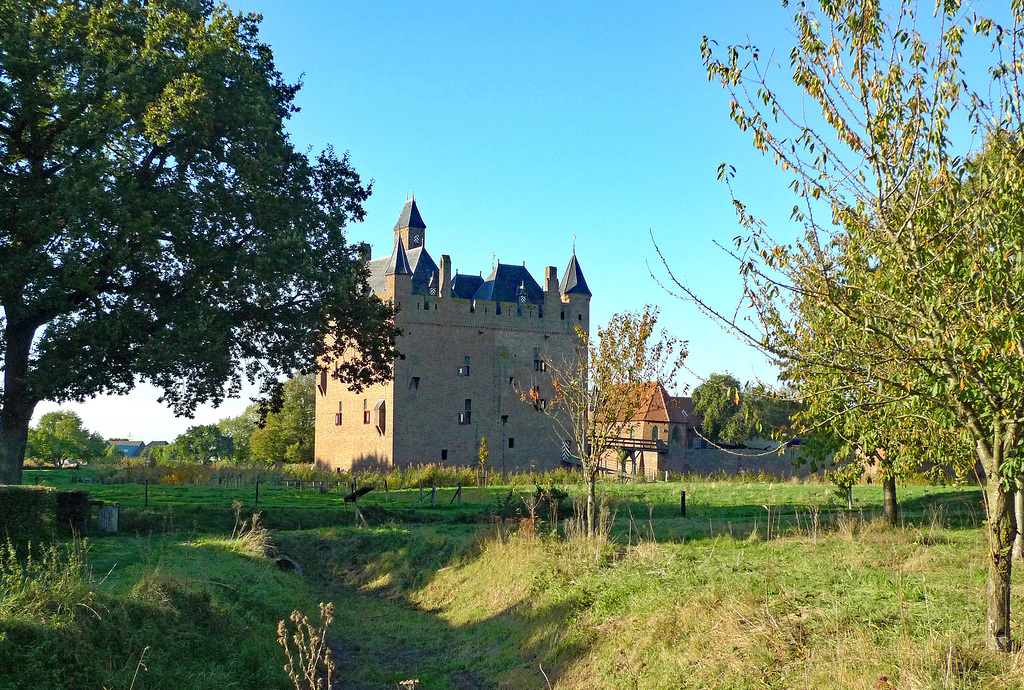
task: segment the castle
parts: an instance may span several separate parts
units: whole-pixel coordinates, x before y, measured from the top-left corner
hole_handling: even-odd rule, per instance
[[[579,355],[576,326],[589,333],[590,292],[574,252],[560,282],[555,267],[546,267],[542,288],[524,266],[497,263],[488,276],[453,273],[450,256],[441,254],[439,267],[426,250],[426,228],[414,199],[407,201],[394,228],[394,249],[390,255],[371,260],[368,245],[363,249],[370,273],[369,288],[382,299],[392,301],[397,311],[395,322],[403,331],[395,347],[402,356],[395,361],[393,380],[356,393],[324,371],[319,375],[316,396],[315,458],[318,465],[345,470],[373,469],[424,463],[475,465],[482,437],[486,438],[489,452],[488,467],[501,470],[550,469],[562,462],[562,443],[556,423],[541,409],[553,395],[547,362],[565,362]],[[523,391],[535,391],[541,402],[533,405],[523,401]]]

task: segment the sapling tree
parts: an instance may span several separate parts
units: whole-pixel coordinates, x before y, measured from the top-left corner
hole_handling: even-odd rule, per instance
[[[574,355],[562,361],[548,360],[545,387],[551,389],[550,403],[545,404],[539,384],[523,395],[523,400],[542,410],[554,420],[571,455],[581,465],[587,481],[587,528],[589,536],[595,536],[597,531],[596,481],[604,459],[615,457],[615,442],[623,438],[633,419],[650,396],[650,382],[658,382],[670,388],[687,354],[686,343],[657,330],[658,309],[648,305],[641,311],[615,314],[593,339],[582,329],[577,328],[578,346]]]
[[[676,281],[680,293],[776,361],[793,393],[805,404],[819,405],[818,421],[880,411],[876,421],[887,438],[897,429],[911,449],[936,427],[967,434],[984,471],[989,563],[985,644],[993,649],[1010,651],[1010,551],[1017,529],[1010,488],[1022,469],[1019,452],[1020,426],[1024,419],[1024,240],[1024,173],[1019,83],[1024,4],[1013,2],[1007,27],[978,16],[955,0],[929,5],[922,15],[910,0],[895,4],[890,14],[876,0],[840,0],[797,6],[793,15],[796,44],[790,53],[791,79],[801,97],[790,101],[771,82],[770,64],[753,45],[729,47],[723,54],[707,39],[702,48],[708,74],[732,94],[731,117],[782,170],[790,173],[796,201],[792,217],[806,227],[802,238],[791,244],[776,241],[740,200],[733,200],[745,232],[737,241],[748,319],[732,317]],[[990,72],[983,87],[972,92],[960,58],[971,33],[992,37]],[[953,128],[973,135],[974,147],[953,145]],[[734,170],[723,165],[722,174],[730,184]]]

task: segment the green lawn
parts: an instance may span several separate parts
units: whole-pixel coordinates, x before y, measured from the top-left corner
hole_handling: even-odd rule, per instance
[[[72,484],[73,470],[27,470],[26,482],[86,488],[95,499],[122,504],[122,533],[89,536],[88,572],[50,565],[51,576],[6,577],[7,593],[0,593],[0,688],[73,687],[148,688],[289,687],[276,637],[277,624],[295,608],[313,615],[320,600],[336,603],[331,645],[348,688],[395,688],[402,680],[419,679],[421,688],[736,688],[1024,688],[1022,655],[991,655],[982,649],[985,560],[980,493],[976,488],[900,487],[902,525],[893,531],[880,525],[881,488],[855,486],[853,512],[830,485],[717,481],[598,486],[613,523],[609,539],[593,542],[553,532],[546,506],[539,509],[538,536],[517,532],[534,486],[464,488],[461,502],[451,502],[455,489],[438,489],[435,507],[416,490],[370,493],[360,501],[371,527],[359,528],[341,493],[261,485],[257,508],[254,486],[149,486],[130,484]],[[283,571],[231,540],[237,499],[243,520],[259,511],[278,548],[303,566],[304,575]],[[571,516],[584,488],[573,484],[559,514]],[[1024,598],[1015,578],[1013,609],[1021,612]],[[680,516],[681,492],[686,491],[687,517]]]

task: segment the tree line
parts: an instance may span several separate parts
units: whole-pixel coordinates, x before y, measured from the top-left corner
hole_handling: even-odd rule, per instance
[[[282,384],[279,404],[271,406],[266,399],[251,403],[240,416],[225,418],[214,424],[193,426],[166,445],[145,447],[141,455],[152,464],[178,462],[208,464],[213,462],[258,463],[294,463],[311,465],[314,458],[315,401],[313,375],[296,374]],[[85,428],[80,416],[73,411],[59,410],[43,414],[38,423],[29,429],[26,456],[36,461],[57,466],[70,462],[123,458],[124,454],[112,441],[109,446],[102,436]]]

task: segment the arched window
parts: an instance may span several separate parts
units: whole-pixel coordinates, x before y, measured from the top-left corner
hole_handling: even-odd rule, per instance
[[[652,428],[652,440],[656,441],[659,440],[659,428],[656,426]]]
[[[672,443],[677,444],[681,443],[681,430],[679,426],[677,426],[672,429],[671,434],[671,439]]]

